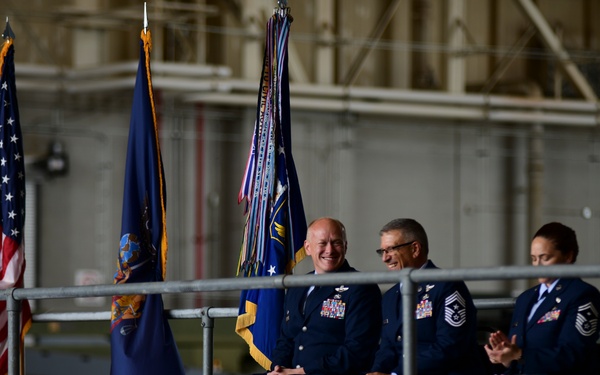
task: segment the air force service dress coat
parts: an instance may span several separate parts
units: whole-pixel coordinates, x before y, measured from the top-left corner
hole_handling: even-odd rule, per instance
[[[582,374],[600,374],[596,344],[598,337],[598,310],[600,306],[600,294],[596,288],[579,279],[559,279],[556,285],[537,309],[528,323],[528,316],[539,295],[539,285],[524,292],[517,299],[508,337],[517,336],[517,344],[522,350],[522,358],[518,361],[513,361],[507,374],[567,374],[571,375]]]
[[[418,284],[415,310],[417,338],[417,374],[422,375],[480,375],[484,373],[476,335],[476,310],[466,285],[462,282],[430,282]],[[403,344],[402,297],[397,283],[383,295],[383,321],[381,343],[371,370],[375,372],[403,374]],[[425,268],[437,268],[432,262],[428,261]]]
[[[381,327],[381,293],[377,284],[365,285],[344,285],[324,286],[314,289],[306,299],[308,288],[291,288],[287,290],[284,305],[284,317],[282,321],[280,335],[272,356],[272,369],[276,364],[291,368],[303,367],[308,375],[352,375],[366,372],[372,363],[379,339]],[[338,272],[351,272],[355,271],[346,260]]]

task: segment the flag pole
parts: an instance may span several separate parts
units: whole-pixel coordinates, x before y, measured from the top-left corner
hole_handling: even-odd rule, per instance
[[[146,34],[147,33],[148,23],[147,11],[146,2],[144,2],[144,21],[143,25],[144,29],[144,34]]]

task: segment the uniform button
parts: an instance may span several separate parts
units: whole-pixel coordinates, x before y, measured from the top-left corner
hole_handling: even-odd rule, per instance
[[[296,365],[297,370],[298,369],[301,368],[301,365]]]
[[[396,339],[398,342],[402,341],[402,336],[400,335],[398,335]]]
[[[300,345],[298,349],[301,351],[304,349],[303,345]]]
[[[302,331],[305,332],[307,331],[307,327],[305,325],[303,328],[302,326]]]

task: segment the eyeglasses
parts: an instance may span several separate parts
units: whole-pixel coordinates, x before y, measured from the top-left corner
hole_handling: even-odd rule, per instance
[[[383,256],[384,252],[386,255],[387,253],[405,246],[410,245],[415,242],[414,240],[409,242],[393,246],[386,249],[377,249],[376,252],[379,256]]]

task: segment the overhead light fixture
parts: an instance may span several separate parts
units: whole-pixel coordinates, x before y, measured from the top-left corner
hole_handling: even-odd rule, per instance
[[[68,160],[68,156],[66,153],[64,145],[62,142],[55,140],[50,144],[48,157],[47,157],[45,165],[47,173],[51,176],[63,176],[67,174],[69,165]]]

